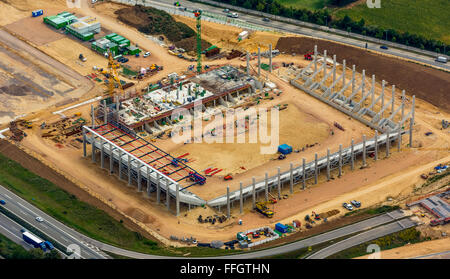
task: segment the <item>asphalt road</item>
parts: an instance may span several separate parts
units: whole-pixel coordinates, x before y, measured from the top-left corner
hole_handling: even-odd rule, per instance
[[[325,248],[311,255],[306,259],[323,259],[335,254],[339,252],[360,244],[391,234],[408,228],[416,226],[415,222],[408,218],[399,221],[390,223],[361,233],[336,243]]]
[[[97,259],[104,259],[109,257],[98,249],[82,241],[77,234],[74,234],[74,230],[64,225],[27,202],[2,186],[0,188],[0,199],[5,200],[6,204],[2,206],[13,213],[20,218],[47,235],[65,247],[67,247],[72,244],[78,245],[80,248],[80,254],[81,258],[90,259],[92,258]],[[16,234],[21,237],[20,229],[23,227],[18,228],[16,223],[16,226],[12,226],[6,225],[4,229],[9,230],[8,234]],[[45,221],[39,222],[34,219],[38,216],[42,217]],[[10,222],[4,224],[11,224]]]
[[[333,41],[359,47],[365,47],[365,41],[347,37],[340,35],[296,25],[274,20],[267,22],[262,21],[262,17],[240,13],[239,14],[239,20],[263,27],[272,29],[278,31],[310,36]],[[368,44],[368,49],[392,55],[403,58],[409,59],[443,69],[450,70],[450,65],[437,62],[434,60],[436,59],[429,56],[391,47],[388,50],[380,49],[381,44],[370,42]],[[224,16],[223,8],[187,1],[181,1],[182,6],[192,10],[199,9],[222,16]],[[162,9],[180,12],[174,7],[172,2],[168,3],[163,0],[151,0],[146,3],[159,5]]]
[[[21,245],[24,248],[28,250],[34,248],[31,244],[29,244],[23,240],[21,236],[21,232],[22,226],[18,224],[4,215],[0,213],[0,233],[17,244]]]
[[[66,246],[74,243],[80,246],[82,258],[109,258],[101,250],[132,258],[143,259],[169,259],[178,257],[172,257],[153,255],[136,252],[120,248],[94,240],[66,226],[43,212],[0,185],[0,198],[6,201],[5,207],[16,215],[34,226],[63,245]],[[214,257],[220,259],[248,259],[266,257],[291,252],[303,248],[326,242],[349,235],[367,230],[405,217],[401,211],[396,211],[378,216],[325,233],[302,240],[281,246],[259,251],[226,256]],[[8,235],[15,234],[18,230],[20,235],[20,227],[5,225],[4,228],[0,227],[0,231],[6,230]],[[45,221],[40,223],[35,220],[36,216],[41,216]],[[201,259],[207,259],[206,257]]]

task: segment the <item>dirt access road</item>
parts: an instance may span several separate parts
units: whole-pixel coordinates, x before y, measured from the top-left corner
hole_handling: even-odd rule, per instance
[[[68,90],[63,97],[64,100],[80,97],[91,90],[94,86],[94,84],[67,66],[55,60],[44,53],[12,35],[3,29],[0,29],[0,43],[7,46],[26,58],[26,60],[42,69],[42,72],[47,72],[48,76],[53,76],[69,85],[74,90]],[[29,113],[46,108],[53,104],[57,101],[62,102],[61,98],[54,98],[50,97],[38,105],[31,106],[27,101],[23,103],[20,108],[13,109],[12,113],[16,114],[19,113]]]

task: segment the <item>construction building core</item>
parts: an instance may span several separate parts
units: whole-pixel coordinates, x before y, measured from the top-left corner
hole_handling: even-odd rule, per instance
[[[170,85],[121,102],[118,117],[119,123],[134,131],[146,131],[152,134],[160,132],[165,129],[163,126],[184,120],[189,121],[181,116],[176,119],[172,115],[175,109],[181,108],[192,109],[196,101],[200,101],[204,107],[206,115],[214,113],[217,106],[223,106],[224,109],[240,102],[239,97],[246,97],[254,91],[258,84],[257,80],[233,67],[229,66],[224,66],[190,78],[184,76],[178,77],[175,73],[168,76],[172,81]],[[179,80],[173,83],[174,78]]]

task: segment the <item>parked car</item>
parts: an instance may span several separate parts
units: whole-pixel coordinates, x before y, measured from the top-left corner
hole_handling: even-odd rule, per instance
[[[362,205],[361,204],[359,201],[353,200],[352,199],[351,204],[357,208],[358,208]]]
[[[347,203],[343,203],[343,207],[348,210],[351,211],[353,210],[353,206],[352,205]]]
[[[262,19],[262,20],[266,22],[270,22],[270,19],[266,17]]]
[[[389,48],[387,46],[383,45],[379,47],[382,49],[386,50]]]
[[[118,59],[118,62],[123,63],[125,63],[129,61],[129,59],[124,57],[122,57]]]
[[[39,222],[43,222],[44,220],[42,217],[38,216],[34,219]]]
[[[146,52],[143,56],[145,58],[149,56],[150,56],[150,52]]]
[[[4,200],[0,200],[0,204],[3,205],[7,204],[6,203]]]

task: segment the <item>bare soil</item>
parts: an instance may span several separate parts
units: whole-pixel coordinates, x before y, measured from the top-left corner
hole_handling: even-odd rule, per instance
[[[347,65],[356,65],[357,72],[361,72],[364,68],[368,75],[376,74],[377,79],[384,79],[390,84],[394,84],[399,88],[406,90],[406,94],[413,95],[449,112],[450,110],[450,99],[448,96],[448,88],[450,88],[450,74],[440,70],[414,63],[358,48],[328,41],[304,37],[284,37],[279,39],[276,48],[282,52],[291,53],[302,55],[314,49],[314,45],[318,45],[318,51],[322,53],[326,49],[329,56],[336,55],[338,60],[342,61],[344,58],[347,62]]]

